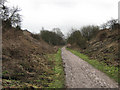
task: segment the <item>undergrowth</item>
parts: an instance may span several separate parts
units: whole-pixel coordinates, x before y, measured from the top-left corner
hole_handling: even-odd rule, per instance
[[[41,67],[41,71],[37,71],[40,72],[42,73],[37,74],[39,73],[35,73],[34,78],[35,76],[35,79],[27,80],[27,82],[24,82],[20,80],[13,80],[12,78],[6,79],[6,78],[2,80],[5,81],[1,84],[5,87],[4,88],[8,87],[13,88],[37,88],[35,89],[40,88],[64,88],[64,73],[62,61],[61,56],[61,49],[60,49],[56,52],[58,53],[52,54],[48,54],[44,56],[45,58],[47,63],[45,65],[42,63],[40,64],[45,66],[44,67],[43,70]],[[6,70],[7,71],[3,71],[3,75],[6,75],[10,73]],[[18,75],[23,75],[23,73],[17,73],[17,75],[20,74]],[[30,66],[25,67],[27,68]],[[35,69],[37,70],[37,68]]]

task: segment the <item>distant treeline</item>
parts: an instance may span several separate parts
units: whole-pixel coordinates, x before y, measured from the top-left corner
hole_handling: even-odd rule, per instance
[[[36,40],[40,40],[42,37],[42,41],[43,40],[49,44],[54,46],[65,45],[65,41],[64,36],[60,29],[59,28],[55,28],[51,31],[48,30],[44,30],[42,29],[39,34],[31,34],[33,38],[38,39]]]
[[[100,26],[91,25],[85,26],[83,26],[80,30],[72,29],[72,30],[68,36],[67,40],[66,40],[68,44],[74,45],[73,44],[78,46],[83,49],[85,49],[87,45],[87,42],[96,37],[96,36],[100,29],[101,30],[107,29],[110,30],[116,30],[120,29],[120,25],[118,23],[118,19],[114,19],[110,20]]]
[[[32,34],[33,37],[37,39],[40,39],[41,38],[49,44],[54,45],[54,46],[57,45],[65,45],[66,43],[71,44],[75,44],[79,46],[81,48],[86,48],[87,44],[87,42],[94,38],[97,34],[100,29],[104,29],[115,30],[119,28],[120,30],[120,25],[118,23],[118,19],[114,19],[110,20],[103,24],[99,27],[99,26],[92,25],[84,26],[80,29],[78,30],[74,29],[73,28],[71,33],[70,31],[67,37],[67,39],[65,39],[63,34],[59,28],[54,28],[52,31],[46,30],[45,31],[43,27],[40,33],[41,34]],[[5,5],[6,1],[7,0],[3,0],[3,1],[1,4],[0,2],[1,12],[0,18],[2,19],[2,26],[3,30],[5,28],[15,27],[13,28],[21,29],[21,25],[22,19],[20,13],[19,15],[19,11],[21,11],[21,9],[17,7],[13,7],[11,8]]]
[[[44,30],[43,29],[40,33],[41,38],[49,44],[54,45],[64,45],[65,43],[65,41],[63,37],[64,36],[62,32],[61,32],[59,28],[54,28],[53,31]]]
[[[85,26],[80,29],[82,30],[73,30],[73,32],[69,35],[67,39],[67,43],[72,44],[70,45],[75,44],[77,45],[81,48],[85,48],[87,43],[86,42],[90,40],[94,37],[95,37],[99,30],[99,28],[100,27],[96,26],[91,25],[93,26],[88,25],[90,26]]]

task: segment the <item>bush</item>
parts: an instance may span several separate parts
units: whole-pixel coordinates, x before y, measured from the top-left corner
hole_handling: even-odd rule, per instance
[[[81,32],[82,36],[88,40],[88,41],[95,37],[97,34],[99,30],[99,27],[97,26],[92,25],[92,26],[89,25],[87,26],[82,27]]]
[[[84,49],[86,46],[86,39],[82,36],[80,31],[78,30],[76,31],[75,31],[72,33],[71,34],[68,38],[67,41],[67,43],[73,44],[77,44],[79,47]]]

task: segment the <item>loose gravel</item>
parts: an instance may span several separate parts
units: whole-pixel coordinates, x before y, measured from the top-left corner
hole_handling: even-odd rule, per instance
[[[69,51],[65,49],[65,47],[62,48],[62,53],[61,53],[64,65],[65,77],[66,83],[66,87],[69,88],[118,88],[118,84],[107,76],[107,75],[100,71],[96,69],[89,64],[85,61],[73,54]]]

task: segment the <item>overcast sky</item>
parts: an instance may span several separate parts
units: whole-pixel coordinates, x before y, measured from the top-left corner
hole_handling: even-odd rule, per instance
[[[113,18],[117,19],[118,17],[118,1],[120,1],[120,0],[8,0],[8,4],[12,6],[18,6],[23,10],[19,13],[21,13],[23,19],[22,26],[23,29],[27,29],[32,32],[37,33],[39,33],[42,27],[46,28],[44,29],[52,30],[52,28],[54,28],[59,27],[64,34],[66,34],[72,27],[78,29],[82,27],[80,26],[87,25],[92,25],[92,24],[96,25],[100,25],[110,19]]]

